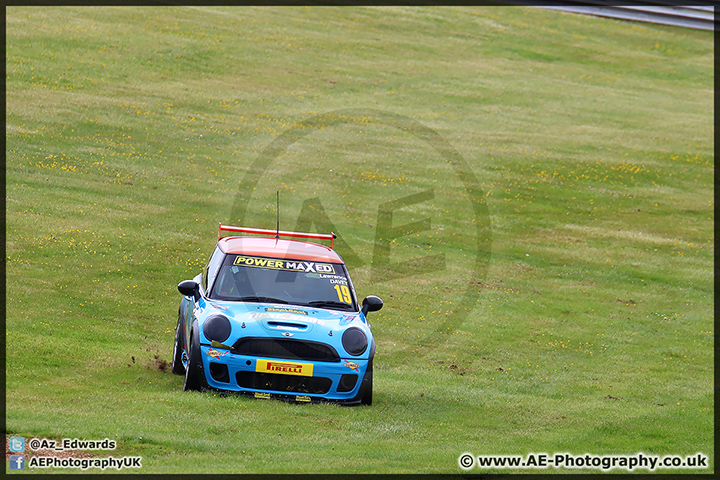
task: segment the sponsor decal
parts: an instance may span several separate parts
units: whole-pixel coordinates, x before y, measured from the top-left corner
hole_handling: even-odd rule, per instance
[[[353,362],[350,362],[346,360],[344,360],[344,366],[349,368],[357,372],[359,372],[359,365]]]
[[[259,268],[310,273],[335,274],[335,270],[332,264],[321,263],[301,261],[290,261],[278,259],[274,259],[259,257],[253,257],[241,255],[237,255],[234,261],[234,265],[238,265]]]
[[[296,396],[295,399],[295,401],[300,402],[311,402],[311,398],[308,396]]]
[[[264,310],[267,312],[291,313],[293,314],[304,315],[308,315],[308,312],[304,310],[298,309],[289,308],[281,307],[266,307]]]
[[[260,392],[255,392],[254,395],[255,398],[262,399],[269,399],[271,398],[271,394],[270,393]]]
[[[313,376],[313,364],[296,362],[286,362],[282,361],[257,359],[255,372],[261,372],[288,375],[309,376]]]
[[[282,313],[260,312],[254,312],[249,314],[249,318],[252,320],[273,319],[278,320],[292,320],[305,321],[305,317],[296,315],[291,313]]]
[[[330,284],[334,284],[347,285],[347,279],[343,278],[344,277],[332,276],[321,276],[321,278],[324,278],[333,277],[335,278],[330,278],[329,282]]]
[[[204,299],[201,297],[199,301],[197,303],[194,308],[194,313],[196,316],[202,314],[202,312],[206,309],[207,305]]]
[[[345,326],[349,324],[358,317],[354,316],[348,315],[344,315],[339,322],[340,327],[341,326]]]
[[[283,313],[261,312],[254,312],[249,314],[249,319],[254,320],[270,319],[271,320],[292,320],[301,321],[305,323],[310,323],[317,324],[323,326],[325,325],[325,321],[310,317],[303,316],[303,317],[290,313]]]
[[[222,353],[219,351],[212,348],[211,348],[207,350],[206,355],[207,355],[213,358],[219,358],[227,354],[229,352],[227,351],[226,351]]]
[[[314,318],[307,318],[309,319],[305,320],[306,322],[311,323],[317,324],[321,326],[323,326],[326,324],[325,321]]]

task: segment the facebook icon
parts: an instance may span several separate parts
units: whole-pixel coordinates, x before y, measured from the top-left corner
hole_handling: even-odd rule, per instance
[[[11,455],[10,458],[10,469],[13,470],[24,470],[25,462],[25,456],[23,455]]]

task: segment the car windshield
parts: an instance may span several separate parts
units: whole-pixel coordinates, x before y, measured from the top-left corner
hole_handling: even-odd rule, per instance
[[[275,303],[288,304],[347,311],[357,311],[356,303],[345,267],[342,263],[327,263],[243,255],[227,254],[212,287],[210,298],[220,300]]]

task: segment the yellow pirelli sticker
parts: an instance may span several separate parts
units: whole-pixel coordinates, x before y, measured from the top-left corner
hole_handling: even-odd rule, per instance
[[[289,375],[308,376],[313,376],[313,364],[294,362],[289,362],[258,359],[256,363],[256,372],[272,373]]]

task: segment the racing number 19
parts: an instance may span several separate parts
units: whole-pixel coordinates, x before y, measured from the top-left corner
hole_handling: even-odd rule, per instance
[[[339,300],[348,304],[352,303],[350,292],[348,286],[344,285],[337,285],[337,283],[334,287],[338,296]]]

